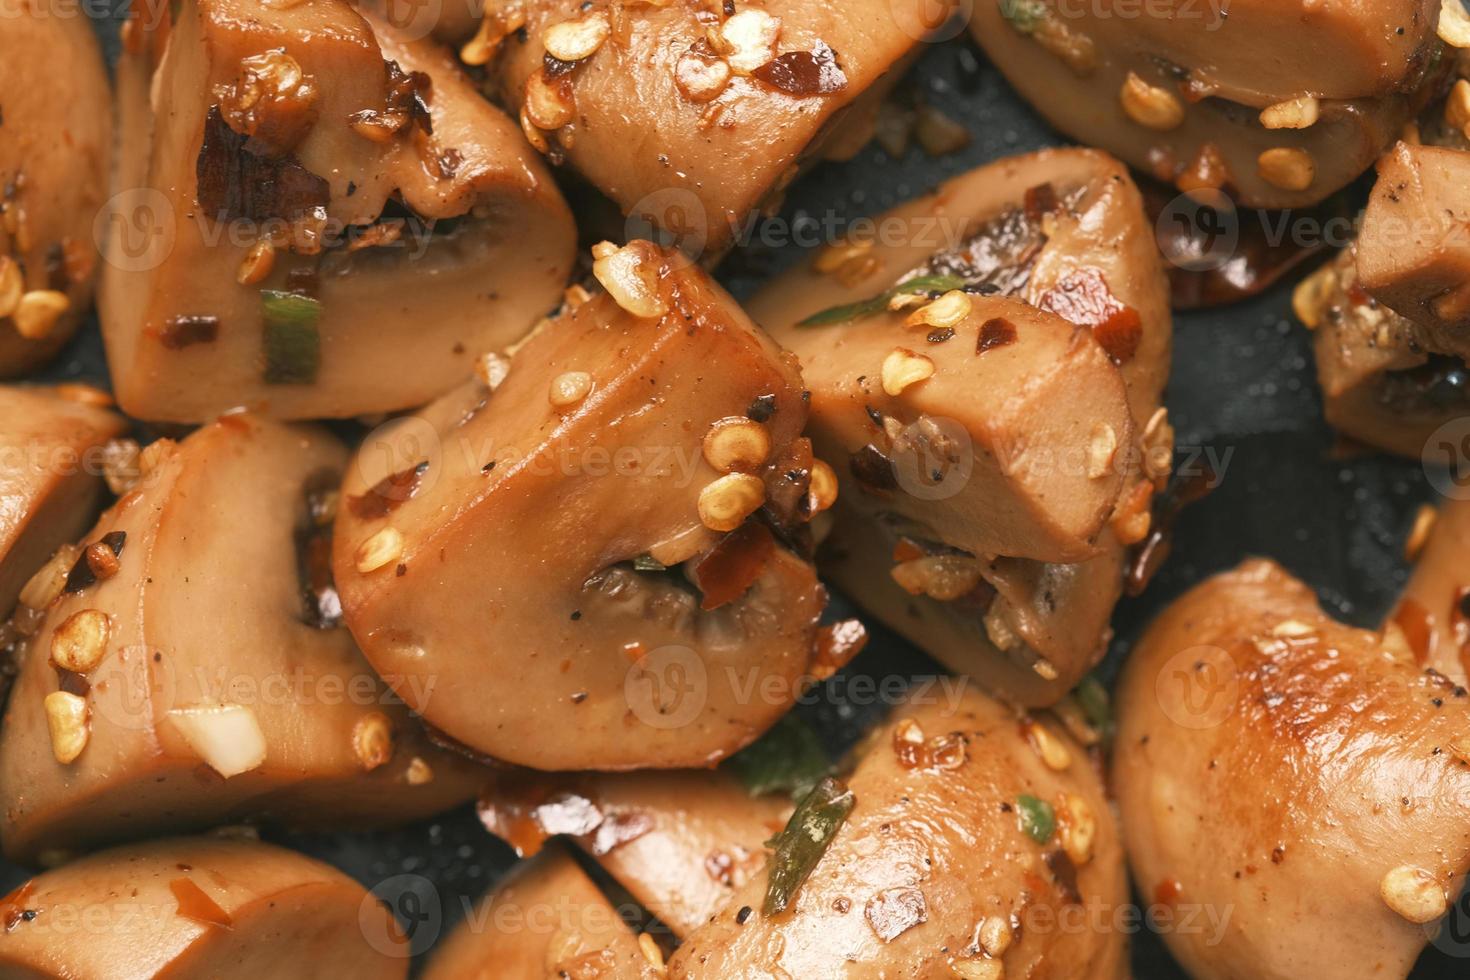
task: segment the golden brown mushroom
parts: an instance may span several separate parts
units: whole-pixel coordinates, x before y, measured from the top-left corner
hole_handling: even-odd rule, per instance
[[[1207,581],[1170,606],[1151,626],[1129,659],[1119,686],[1113,775],[1132,869],[1139,890],[1182,915],[1228,917],[1217,928],[1166,931],[1163,938],[1179,961],[1197,979],[1407,975],[1470,866],[1464,815],[1470,805],[1470,700],[1463,689],[1378,633],[1344,627],[1322,612],[1311,589],[1269,561],[1255,560]]]
[[[971,33],[1010,82],[1061,131],[1083,143],[1109,150],[1140,170],[1188,191],[1223,190],[1248,207],[1300,207],[1319,201],[1366,170],[1438,89],[1449,61],[1435,32],[1441,0],[1369,0],[1347,4],[1285,4],[1272,0],[1196,3],[1157,10],[1145,4],[1086,4],[1057,0],[976,0]]]
[[[688,937],[669,962],[669,977],[793,976],[806,978],[919,976],[1109,978],[1126,975],[1128,941],[1115,916],[1128,898],[1118,831],[1094,763],[1059,727],[1016,712],[971,687],[958,703],[905,704],[874,736],[846,786],[819,787],[846,816],[833,833],[828,811],[800,824],[811,845],[777,850],[769,869],[738,890],[715,919]],[[787,860],[804,856],[811,868],[793,892]],[[769,906],[778,874],[784,911]]]
[[[546,171],[509,119],[483,100],[450,55],[425,42],[406,42],[340,0],[262,6],[249,0],[182,2],[157,64],[146,32],[120,65],[120,110],[125,139],[118,179],[120,190],[103,290],[103,325],[119,401],[131,414],[155,420],[199,422],[237,405],[279,418],[338,417],[416,407],[445,392],[467,373],[477,352],[515,340],[555,303],[570,267],[575,237],[571,216]]]
[[[386,824],[434,813],[474,795],[480,768],[429,745],[404,708],[361,658],[341,620],[330,576],[330,507],[348,452],[327,433],[234,415],[202,428],[179,445],[163,439],[143,451],[139,483],[103,515],[79,552],[63,551],[38,574],[32,596],[42,617],[25,649],[0,734],[0,788],[5,852],[14,860],[164,830],[259,817],[301,825]]]
[[[94,236],[94,221],[106,195],[111,143],[111,115],[100,108],[109,100],[107,75],[90,22],[75,6],[49,0],[3,0],[0,4],[0,180],[0,378],[23,374],[53,356],[71,336],[90,305],[99,258]]]
[[[1126,549],[1149,533],[1151,496],[1169,473],[1172,435],[1159,401],[1168,370],[1171,332],[1165,281],[1136,188],[1116,160],[1093,151],[1061,150],[1004,160],[957,178],[934,193],[874,219],[876,235],[835,245],[764,290],[750,305],[751,314],[800,357],[812,398],[813,437],[820,457],[834,461],[843,488],[823,567],[836,583],[874,614],[956,670],[1026,705],[1050,705],[1076,684],[1106,648],[1111,610],[1122,591]]]
[[[807,0],[776,0],[760,5],[724,5],[682,0],[669,4],[589,5],[573,0],[507,3],[491,0],[480,35],[462,50],[471,61],[482,63],[493,57],[504,104],[521,119],[529,138],[555,160],[563,160],[614,200],[624,213],[667,231],[689,252],[719,255],[740,237],[757,211],[778,205],[784,189],[807,162],[854,154],[871,134],[879,101],[906,67],[926,29],[924,14],[948,14],[952,4],[928,5],[910,0],[851,0],[838,6]]]
[[[1378,178],[1363,219],[1355,253],[1360,285],[1384,305],[1419,324],[1427,348],[1464,359],[1470,351],[1470,221],[1470,151],[1400,143],[1378,163]]]
[[[347,622],[373,665],[388,677],[437,680],[431,701],[394,686],[430,723],[476,750],[502,760],[541,769],[675,768],[710,765],[754,739],[784,713],[816,672],[823,677],[853,653],[817,643],[824,591],[801,556],[814,503],[811,446],[801,435],[807,408],[795,362],[764,337],[721,289],[677,254],[640,240],[622,248],[598,245],[594,270],[609,292],[577,295],[513,354],[488,360],[484,377],[364,445],[345,481],[336,532],[335,569]]]
[[[78,537],[92,522],[102,495],[103,446],[124,429],[125,422],[111,411],[64,397],[51,389],[0,386],[0,500],[0,617],[8,616],[27,581],[56,549]]]
[[[554,845],[514,869],[477,908],[469,912],[464,923],[437,949],[424,975],[425,980],[496,980],[525,977],[616,978],[623,980],[655,980],[664,975],[641,945],[626,916],[629,910],[615,906],[560,845]]]
[[[106,851],[41,874],[0,900],[5,928],[0,934],[0,974],[15,978],[84,977],[100,980],[147,977],[169,980],[198,977],[232,980],[267,976],[289,980],[319,977],[325,972],[367,980],[393,980],[406,976],[407,955],[385,942],[393,933],[376,916],[389,916],[357,882],[329,866],[282,848],[251,842],[202,837],[170,839]]]

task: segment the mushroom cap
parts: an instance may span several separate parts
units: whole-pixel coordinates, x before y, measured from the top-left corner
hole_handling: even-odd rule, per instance
[[[432,698],[395,686],[414,709],[451,737],[497,759],[544,770],[709,766],[757,737],[795,701],[814,666],[816,623],[826,599],[810,565],[749,520],[749,540],[711,530],[700,518],[701,497],[721,476],[704,455],[703,440],[716,421],[758,414],[773,446],[763,472],[774,504],[781,484],[813,464],[777,465],[801,446],[806,410],[797,368],[706,275],[675,254],[638,241],[622,251],[650,275],[663,315],[636,317],[603,293],[567,307],[516,350],[505,379],[492,392],[474,383],[368,441],[347,474],[337,526],[335,566],[347,621],[368,657],[385,677],[434,679]],[[751,559],[731,585],[735,598],[713,605],[710,580],[701,593],[688,587],[723,542]],[[402,538],[396,561],[375,568],[358,562],[359,549],[380,533]],[[421,473],[388,507],[363,506],[377,485]],[[583,373],[583,396],[571,404],[552,404],[552,382]],[[642,572],[631,565],[646,556],[680,572]]]
[[[1192,975],[1201,978],[1357,975],[1368,969],[1386,977],[1405,977],[1434,929],[1396,915],[1381,896],[1385,877],[1397,867],[1417,868],[1453,896],[1470,862],[1464,814],[1470,803],[1470,751],[1464,747],[1470,712],[1466,690],[1384,644],[1381,635],[1343,626],[1322,612],[1311,589],[1268,560],[1251,560],[1194,588],[1157,618],[1135,648],[1116,690],[1113,778],[1134,879],[1144,895],[1210,927],[1165,931],[1165,944]]]
[[[9,218],[24,224],[23,233],[0,226],[0,255],[23,263],[25,290],[56,290],[65,293],[70,305],[42,339],[21,337],[10,318],[0,315],[0,378],[22,375],[50,359],[70,338],[90,306],[95,276],[101,263],[93,227],[105,200],[112,145],[112,114],[98,109],[110,99],[106,69],[89,19],[61,3],[2,0],[0,13],[6,29],[0,35],[0,91],[4,91],[4,139],[0,143],[0,194]]]
[[[347,461],[346,448],[321,429],[288,426],[235,414],[200,429],[180,443],[149,446],[151,462],[135,487],[102,515],[86,543],[121,534],[115,574],[56,597],[30,642],[0,727],[0,787],[5,851],[14,859],[30,859],[47,849],[74,849],[161,830],[197,828],[250,817],[310,826],[384,825],[434,813],[474,796],[480,767],[431,746],[363,659],[347,630],[308,622],[296,535],[307,525],[305,490],[324,475],[333,481]],[[108,625],[99,664],[79,677],[52,667],[53,641],[74,616],[90,609],[104,614]],[[43,708],[47,696],[61,689],[81,693],[88,706],[86,747],[65,766],[56,760]],[[391,757],[368,771],[358,744],[359,725],[381,721],[395,732]],[[435,778],[419,785],[408,784],[408,771],[417,757],[429,763]],[[240,757],[242,732],[258,744],[259,757]]]
[[[688,937],[669,962],[669,976],[675,978],[780,975],[817,978],[940,975],[953,962],[980,957],[984,922],[1003,920],[1009,944],[1000,955],[1006,975],[1025,976],[1043,968],[1059,977],[1118,977],[1126,970],[1128,939],[1114,918],[1128,900],[1119,832],[1092,759],[1055,724],[1025,717],[961,680],[918,693],[895,710],[893,720],[875,732],[847,783],[856,803],[785,913],[761,914],[768,875],[758,875],[737,891],[717,917]],[[1022,796],[1054,806],[1060,829],[1043,843],[1020,828]],[[1081,816],[1085,807],[1094,825],[1089,858],[1073,862],[1061,843],[1072,830],[1064,811]],[[1044,762],[1027,731],[1041,725],[1070,758],[1062,770]],[[952,752],[939,751],[936,741],[949,743]]]
[[[406,976],[407,954],[393,947],[386,912],[360,884],[333,868],[295,852],[256,842],[201,837],[167,839],[100,852],[39,875],[3,899],[8,927],[0,936],[0,971],[15,977],[87,976],[91,977],[146,976],[170,980],[202,976],[232,980],[268,975],[289,980],[319,976],[324,963],[342,975],[369,980],[393,980]]]

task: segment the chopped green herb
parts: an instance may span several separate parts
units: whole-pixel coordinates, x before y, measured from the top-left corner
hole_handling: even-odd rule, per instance
[[[265,357],[264,380],[269,384],[307,384],[315,381],[320,367],[320,336],[318,325],[322,307],[317,300],[300,294],[264,289],[261,294],[264,320],[264,353]]]
[[[929,275],[914,277],[877,296],[864,300],[827,309],[814,314],[798,322],[798,327],[829,325],[846,322],[878,314],[886,310],[890,300],[897,295],[924,293],[940,293],[962,288],[966,285],[965,279],[952,275]]]
[[[1002,17],[1018,31],[1027,34],[1032,34],[1048,15],[1048,10],[1043,0],[997,0]]]
[[[762,914],[769,917],[788,909],[796,894],[815,868],[843,823],[851,812],[856,802],[852,792],[836,778],[828,777],[821,780],[799,804],[785,828],[765,845],[775,850],[769,865],[769,876]]]
[[[667,570],[667,566],[659,562],[650,555],[646,553],[634,557],[633,564],[634,569],[638,571],[653,572],[663,571]]]
[[[1051,839],[1056,827],[1056,821],[1053,807],[1045,801],[1030,795],[1022,795],[1017,799],[1020,829],[1038,843],[1044,844]]]
[[[1107,732],[1111,726],[1111,710],[1108,692],[1095,676],[1089,675],[1083,679],[1074,692],[1077,700],[1091,724],[1100,731]]]
[[[732,757],[728,763],[753,797],[785,792],[797,800],[804,798],[820,780],[831,771],[831,763],[818,737],[808,726],[789,713],[761,738]]]

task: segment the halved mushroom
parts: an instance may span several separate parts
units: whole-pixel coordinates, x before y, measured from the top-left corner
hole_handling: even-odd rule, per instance
[[[713,918],[735,891],[758,874],[767,862],[763,843],[784,826],[792,809],[787,797],[773,795],[753,796],[729,771],[696,771],[560,775],[500,772],[481,795],[480,814],[487,827],[525,856],[537,853],[547,838],[566,834],[599,863],[628,893],[678,937],[686,936]]]
[[[207,977],[228,980],[269,976],[286,980],[331,974],[373,980],[405,977],[407,953],[388,944],[393,932],[374,915],[389,918],[360,884],[333,868],[295,852],[255,842],[202,837],[169,839],[109,850],[43,873],[0,900],[5,927],[0,934],[0,972],[8,977],[171,978]]]
[[[780,351],[707,276],[673,253],[640,240],[622,248],[599,244],[594,271],[610,292],[578,295],[506,360],[492,356],[484,377],[364,445],[344,484],[336,534],[335,567],[347,622],[370,660],[387,677],[436,680],[432,701],[395,682],[408,704],[448,735],[493,758],[541,769],[677,768],[710,765],[751,741],[783,714],[814,676],[825,676],[846,659],[841,644],[818,643],[817,621],[826,597],[810,565],[789,548],[803,548],[814,501],[811,444],[801,437],[807,406],[794,360]]]
[[[24,652],[0,734],[0,789],[5,853],[13,858],[34,859],[41,851],[74,849],[140,834],[258,817],[301,825],[384,824],[430,814],[473,796],[481,769],[456,755],[434,749],[360,656],[345,628],[330,577],[330,507],[348,452],[327,433],[234,415],[204,427],[178,445],[163,439],[143,451],[139,483],[106,512],[79,551],[62,551],[40,574],[32,597],[42,617]]]
[[[425,42],[406,42],[341,0],[263,6],[248,0],[182,2],[156,67],[145,36],[120,63],[120,111],[125,138],[116,201],[128,220],[115,220],[103,290],[103,326],[119,402],[132,414],[155,420],[199,422],[237,405],[279,418],[341,417],[416,407],[445,392],[470,370],[474,353],[515,340],[555,303],[570,268],[576,235],[569,211],[542,165],[509,120],[482,98],[449,55]]]
[[[1441,0],[1372,0],[1351,4],[1290,5],[1270,0],[1196,4],[1160,15],[1142,8],[1067,4],[1061,0],[979,0],[970,23],[974,37],[1015,88],[1063,132],[1082,143],[1107,149],[1142,171],[1192,192],[1223,190],[1248,207],[1298,207],[1315,203],[1359,176],[1397,138],[1402,127],[1437,91],[1450,63],[1435,32]]]
[[[1311,589],[1269,561],[1255,560],[1205,582],[1173,604],[1154,622],[1131,655],[1117,691],[1117,732],[1113,774],[1134,878],[1142,893],[1207,927],[1166,931],[1163,939],[1194,977],[1406,976],[1470,866],[1464,816],[1470,806],[1470,701],[1465,691],[1380,634],[1343,626],[1322,612]]]
[[[424,980],[496,980],[521,977],[612,978],[652,980],[662,977],[661,953],[655,953],[658,962],[650,960],[629,922],[563,848],[556,844],[514,869],[479,906],[469,912],[465,921],[436,951],[424,975]]]
[[[1116,160],[1092,151],[1063,149],[1005,160],[957,178],[936,191],[873,220],[879,235],[833,246],[756,296],[750,313],[800,358],[812,396],[813,439],[822,458],[839,461],[843,491],[823,565],[833,580],[874,614],[953,668],[1024,704],[1049,705],[1074,686],[1106,649],[1111,611],[1122,591],[1127,549],[1150,533],[1152,497],[1170,473],[1172,434],[1159,401],[1168,370],[1171,330],[1165,281],[1137,190]]]
[[[846,786],[827,779],[803,801],[776,843],[769,870],[738,890],[715,919],[689,936],[669,962],[669,977],[793,976],[910,976],[1108,978],[1126,975],[1128,942],[1111,917],[1128,899],[1117,827],[1094,762],[1061,729],[1011,709],[969,687],[956,703],[914,701],[899,708],[893,721],[876,732]]]
[[[0,499],[0,621],[10,613],[28,580],[57,548],[79,536],[92,522],[102,496],[102,447],[126,427],[122,418],[103,408],[67,398],[50,389],[0,386]]]
[[[1360,286],[1384,305],[1417,323],[1427,349],[1465,359],[1470,353],[1470,151],[1400,143],[1378,164],[1378,178],[1363,218],[1355,253]]]
[[[783,191],[804,164],[854,154],[871,135],[879,103],[917,51],[929,14],[948,15],[950,4],[926,5],[918,0],[852,0],[839,6],[808,0],[774,0],[757,6],[679,3],[590,5],[573,0],[507,3],[490,0],[481,32],[462,52],[471,62],[484,63],[494,57],[503,102],[519,116],[530,140],[554,160],[565,161],[616,202],[624,213],[663,229],[691,254],[723,254],[760,210],[778,206]]]
[[[1420,545],[1414,570],[1385,628],[1396,639],[1400,640],[1421,666],[1431,667],[1458,684],[1470,686],[1470,500],[1448,500],[1433,515],[1431,529]]]
[[[71,6],[50,0],[0,0],[0,92],[5,92],[0,123],[0,378],[23,374],[53,356],[71,336],[90,305],[99,256],[94,241],[94,221],[105,197],[111,145],[111,116],[99,108],[109,100],[107,75],[90,21]]]
[[[1313,332],[1313,347],[1326,420],[1339,431],[1363,444],[1404,456],[1444,463],[1446,449],[1430,443],[1432,434],[1444,424],[1464,415],[1470,406],[1470,369],[1461,357],[1438,352],[1430,347],[1432,332],[1383,305],[1361,286],[1355,247],[1345,250],[1298,285],[1293,301],[1294,314]],[[1458,446],[1447,449],[1457,455]]]

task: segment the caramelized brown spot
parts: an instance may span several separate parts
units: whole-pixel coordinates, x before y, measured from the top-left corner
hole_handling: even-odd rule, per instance
[[[988,351],[1014,343],[1017,339],[1017,330],[1014,323],[1004,318],[992,318],[984,323],[978,332],[976,350],[976,354],[982,354]]]
[[[429,462],[425,461],[383,478],[361,495],[349,496],[347,501],[350,512],[360,520],[382,519],[416,494],[422,477],[429,467]]]
[[[1116,364],[1125,363],[1135,355],[1142,336],[1141,319],[1137,311],[1118,300],[1111,291],[1102,273],[1093,268],[1083,268],[1070,273],[1040,297],[1038,307],[1054,313],[1075,324],[1090,329],[1099,343]]]
[[[202,315],[183,315],[170,318],[160,334],[160,341],[165,348],[171,350],[179,350],[193,345],[213,342],[218,338],[219,322],[218,317]]]
[[[273,219],[296,220],[316,208],[325,208],[331,198],[328,181],[303,167],[292,155],[270,158],[251,151],[247,146],[248,137],[235,132],[224,120],[218,106],[212,106],[206,120],[203,140],[196,163],[197,199],[206,216],[223,221],[244,219],[262,222]]]
[[[752,72],[753,77],[770,86],[791,95],[802,97],[832,94],[847,88],[847,78],[837,63],[835,53],[825,43],[818,41],[812,51],[790,51],[777,56]]]

